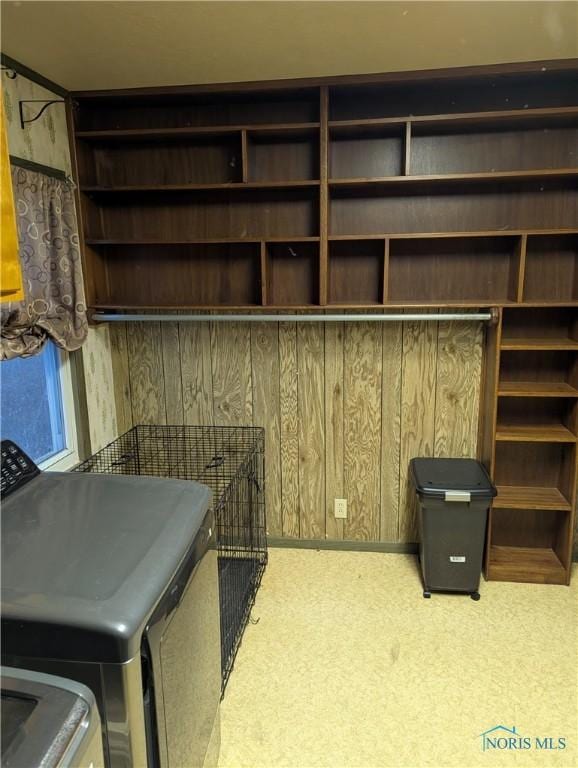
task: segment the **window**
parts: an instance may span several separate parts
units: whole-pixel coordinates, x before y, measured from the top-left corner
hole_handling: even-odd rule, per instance
[[[48,342],[40,354],[29,358],[20,358],[2,362],[0,367],[1,387],[1,434],[3,439],[11,439],[18,445],[43,469],[68,469],[78,461],[71,376],[68,355],[57,348],[52,342]]]

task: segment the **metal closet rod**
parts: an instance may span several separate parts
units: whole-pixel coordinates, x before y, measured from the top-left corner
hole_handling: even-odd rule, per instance
[[[392,322],[451,321],[455,320],[466,321],[490,321],[494,320],[494,314],[489,311],[476,313],[382,314],[280,314],[276,315],[266,314],[182,314],[118,314],[96,313],[92,315],[92,320],[96,322],[219,322],[225,323],[230,322],[300,322]]]

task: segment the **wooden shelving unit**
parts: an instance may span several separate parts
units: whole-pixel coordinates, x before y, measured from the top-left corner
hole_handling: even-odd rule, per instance
[[[575,71],[479,77],[474,81],[446,78],[434,87],[425,81],[330,83],[221,89],[161,89],[75,94],[75,141],[84,224],[90,306],[254,306],[256,294],[264,306],[378,307],[383,306],[498,306],[578,303],[576,261],[578,257],[578,108],[574,103]],[[242,274],[255,276],[257,290],[223,285],[219,267],[237,260]],[[132,264],[149,287],[141,297],[126,280]],[[247,271],[249,242],[264,253],[258,268]],[[163,245],[164,285],[152,265]],[[187,292],[186,281],[203,271],[202,285]],[[277,278],[297,282],[291,289],[275,288]],[[284,243],[297,255],[289,258],[279,256]],[[462,109],[471,106],[476,92],[476,110]]]
[[[569,64],[542,68],[530,66],[478,73],[353,78],[286,83],[74,93],[74,133],[89,307],[100,310],[310,308],[368,309],[394,307],[497,308],[501,321],[487,330],[479,450],[500,489],[489,527],[486,569],[488,578],[562,582],[568,581],[576,488],[578,381],[578,103],[578,71]]]
[[[578,349],[575,342],[578,337],[578,311],[573,308],[536,308],[530,311],[522,306],[503,308],[494,342],[493,365],[487,368],[488,377],[485,383],[488,400],[495,399],[490,414],[490,426],[485,429],[483,452],[499,489],[490,514],[486,555],[486,577],[492,579],[569,584],[576,499],[578,413]]]

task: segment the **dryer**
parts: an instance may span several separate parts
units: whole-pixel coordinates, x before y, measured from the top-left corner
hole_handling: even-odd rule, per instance
[[[221,677],[218,579],[216,542],[210,489],[190,481],[83,473],[27,472],[28,482],[17,481],[2,503],[2,664],[58,675],[86,684],[95,694],[102,722],[105,762],[112,768],[192,768],[216,762],[219,741],[218,722]],[[31,461],[19,451],[24,463]]]

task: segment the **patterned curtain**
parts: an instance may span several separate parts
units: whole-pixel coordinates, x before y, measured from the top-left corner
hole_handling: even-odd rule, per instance
[[[80,347],[87,335],[87,319],[82,274],[78,232],[72,184],[18,167],[12,167],[12,176],[20,254],[24,285],[24,301],[4,303],[1,308],[1,335],[0,358],[28,357],[39,352],[48,339],[65,350],[72,351]]]

